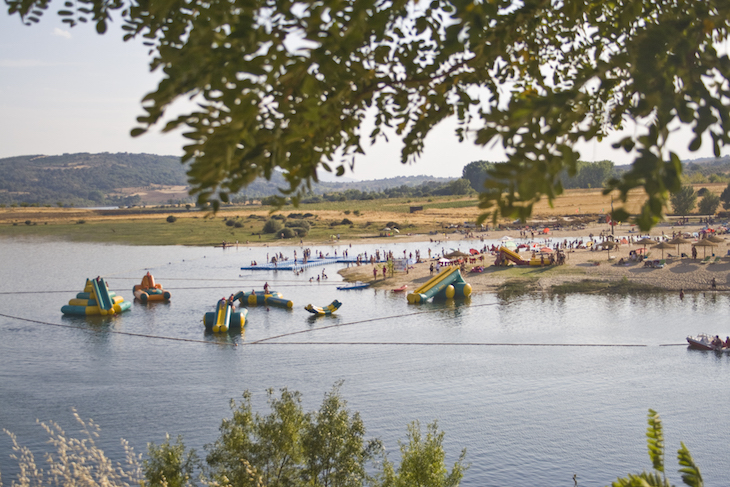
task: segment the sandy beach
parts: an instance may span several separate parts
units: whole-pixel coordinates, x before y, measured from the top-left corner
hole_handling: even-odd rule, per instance
[[[691,259],[692,244],[681,244],[678,252],[688,254],[690,258],[680,258],[676,247],[667,250],[651,249],[652,244],[646,245],[649,260],[665,258],[664,268],[645,267],[645,262],[629,261],[630,252],[645,247],[640,244],[624,243],[609,251],[596,251],[584,249],[567,250],[565,264],[558,266],[534,267],[530,266],[494,267],[495,255],[487,253],[477,257],[477,262],[465,264],[464,279],[471,285],[474,293],[495,292],[510,281],[529,282],[531,289],[549,291],[553,286],[584,281],[621,281],[625,279],[636,285],[688,292],[711,291],[714,278],[717,292],[730,292],[730,258],[727,254],[730,234],[719,234],[725,241],[708,248],[697,247],[698,259]],[[407,285],[409,293],[430,279],[431,259],[413,265],[408,272],[396,272],[394,276],[383,279],[380,271],[378,279],[373,280],[372,267],[370,263],[344,269],[339,272],[348,281],[370,282],[374,288],[392,289]],[[520,239],[519,230],[486,233],[485,239],[499,239],[507,235],[519,242],[556,242],[568,238],[584,238],[592,234],[597,241],[601,233],[610,234],[609,225],[596,225],[586,229],[570,229],[554,231],[547,235],[535,235],[534,239]],[[651,238],[660,239],[664,236],[671,239],[673,233],[699,233],[705,226],[690,226],[658,226],[648,233]],[[648,235],[616,230],[614,238],[618,241]],[[397,241],[427,241],[435,236],[399,236]],[[448,245],[453,248],[463,236],[449,233]],[[472,268],[480,265],[485,268],[482,273],[470,273]],[[703,256],[717,256],[703,263]],[[623,257],[624,265],[618,264]]]

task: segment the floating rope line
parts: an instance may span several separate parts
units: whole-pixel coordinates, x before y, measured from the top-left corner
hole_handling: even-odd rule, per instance
[[[5,295],[28,294],[51,293],[78,293],[78,289],[74,290],[66,290],[44,291],[14,291],[0,292],[0,295]]]
[[[169,337],[143,334],[110,330],[105,330],[106,333],[153,339],[176,341],[184,342],[199,343],[217,345],[225,345],[237,347],[238,345],[234,343],[217,342],[193,339],[189,339],[176,337]],[[86,327],[47,322],[20,317],[0,313],[0,316],[16,320],[50,326],[75,329],[83,331],[98,331]]]
[[[242,342],[241,346],[262,345],[318,345],[403,346],[445,346],[510,347],[524,346],[529,347],[594,347],[611,348],[648,347],[648,345],[640,344],[594,344],[578,343],[574,344],[558,343],[554,344],[546,343],[511,343],[489,342],[340,342],[323,341],[273,342],[271,341],[290,336],[306,333],[370,322],[448,311],[441,309],[436,309],[419,312],[373,318],[353,322],[341,323],[283,334],[260,339],[250,342]],[[135,337],[215,345],[225,345],[239,347],[236,343],[217,342],[193,339],[160,336],[110,330],[104,330],[108,333]],[[98,331],[80,326],[47,322],[0,313],[1,317],[43,325],[75,329],[83,331]],[[493,306],[500,303],[486,303],[479,305],[473,305],[469,307]],[[660,344],[659,347],[676,346],[681,346],[686,344]]]
[[[443,309],[437,309],[435,310],[429,310],[420,312],[410,313],[365,319],[353,322],[341,323],[309,329],[302,330],[260,339],[250,342],[245,343],[245,345],[249,345],[258,344],[263,342],[281,338],[305,333],[309,333],[328,329],[348,326],[370,322],[392,319],[431,313],[436,312],[443,312]],[[486,303],[488,304],[476,305],[473,307],[497,304],[495,303]]]
[[[280,342],[270,343],[270,341],[286,337],[328,329],[348,326],[370,322],[448,311],[444,309],[434,309],[411,313],[372,318],[351,322],[341,323],[278,335],[242,343],[241,346],[258,345],[371,345],[428,346],[511,346],[558,347],[647,347],[647,345],[637,344],[549,344],[515,343],[443,342]],[[470,304],[469,309],[479,307],[500,305],[501,303]]]
[[[53,293],[73,293],[74,295],[79,292],[77,288],[73,290],[53,290],[31,291],[0,291],[0,295],[20,295],[24,294]],[[308,281],[304,282],[300,281],[290,281],[298,284],[291,284],[277,285],[277,287],[299,287],[306,284],[325,286],[342,286],[347,285],[347,283],[338,281],[328,282],[321,282],[317,283]],[[165,290],[190,290],[213,289],[229,289],[235,286],[221,286],[205,286],[183,287],[171,287],[165,286]],[[170,281],[175,279],[159,279],[162,281]],[[197,281],[194,279],[183,279],[186,281]],[[215,281],[226,281],[221,279],[219,280],[212,280]],[[139,278],[135,278],[136,282],[140,280]],[[114,287],[109,290],[115,291]],[[263,282],[266,280],[260,280]]]
[[[242,344],[245,345],[367,345],[386,346],[390,345],[395,346],[489,346],[496,347],[500,346],[511,347],[523,346],[532,347],[648,347],[648,345],[640,344],[573,344],[557,343],[553,344],[537,343],[517,343],[463,342],[279,342],[273,343],[260,340]]]

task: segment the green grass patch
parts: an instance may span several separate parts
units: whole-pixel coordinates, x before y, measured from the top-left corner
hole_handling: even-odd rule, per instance
[[[558,285],[552,286],[550,290],[550,294],[569,294],[573,293],[594,294],[608,294],[629,295],[650,294],[667,293],[666,289],[650,285],[631,282],[625,277],[617,281],[607,281],[583,280],[576,282],[563,283]]]
[[[356,210],[366,217],[368,212],[372,212],[385,211],[399,213],[410,213],[410,206],[422,206],[425,208],[464,208],[468,207],[475,208],[478,203],[478,198],[470,198],[466,199],[462,196],[431,196],[427,198],[392,198],[368,200],[355,200],[300,204],[299,208],[291,211],[300,211],[305,212],[309,210],[336,211],[344,212],[349,211],[353,212]],[[285,212],[288,209],[294,207],[286,207],[281,211]]]
[[[179,218],[173,223],[168,223],[165,215],[158,218],[146,219],[117,219],[98,221],[88,220],[83,226],[73,222],[33,226],[20,226],[4,225],[0,226],[0,235],[10,237],[25,237],[55,239],[84,242],[117,243],[131,245],[210,245],[219,244],[224,241],[231,243],[237,240],[243,244],[246,240],[257,243],[259,237],[250,233],[260,231],[263,224],[256,222],[253,230],[247,225],[241,228],[226,225],[220,216],[213,219],[199,218]]]
[[[564,265],[558,266],[558,265],[553,266],[540,267],[536,266],[520,266],[498,267],[491,266],[486,269],[486,273],[498,275],[501,277],[516,278],[532,278],[536,279],[540,277],[546,277],[560,275],[586,275],[586,270],[574,266]]]
[[[497,296],[500,300],[507,301],[524,296],[524,295],[536,293],[539,289],[537,285],[538,279],[536,278],[531,278],[521,277],[523,278],[511,279],[498,287],[496,292]]]
[[[451,201],[446,201],[427,203],[423,204],[424,209],[438,209],[457,208],[476,207],[478,204],[478,199],[474,198],[474,199],[461,200]]]

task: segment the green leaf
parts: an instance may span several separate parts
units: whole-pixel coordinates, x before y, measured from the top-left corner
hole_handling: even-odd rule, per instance
[[[691,487],[703,487],[704,484],[699,469],[695,464],[693,459],[689,451],[683,443],[681,443],[681,447],[678,451],[678,456],[679,464],[683,467],[679,470],[682,474],[682,479],[685,484]]]
[[[648,415],[648,426],[646,435],[647,437],[647,443],[649,454],[654,469],[660,472],[664,472],[664,441],[661,420],[658,414],[654,411],[650,409]]]

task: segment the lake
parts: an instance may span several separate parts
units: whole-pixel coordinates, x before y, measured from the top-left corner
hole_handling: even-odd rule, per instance
[[[405,440],[407,423],[417,419],[424,425],[436,419],[446,435],[447,462],[451,464],[466,447],[469,468],[463,487],[559,485],[572,486],[575,473],[580,486],[609,485],[616,477],[651,469],[645,438],[647,409],[656,409],[664,419],[667,472],[672,483],[681,483],[675,456],[681,440],[689,447],[708,485],[727,485],[730,452],[722,432],[730,422],[730,356],[687,350],[685,336],[702,332],[729,335],[727,294],[688,294],[683,301],[673,294],[651,297],[574,295],[551,298],[525,297],[504,303],[491,294],[474,295],[469,302],[406,304],[405,295],[375,290],[339,291],[338,265],[326,266],[327,281],[308,282],[324,268],[309,268],[305,273],[240,271],[240,267],[279,251],[288,256],[302,248],[244,248],[145,247],[1,239],[0,246],[0,426],[18,435],[19,442],[40,453],[47,437],[35,420],[58,422],[69,433],[77,431],[71,409],[101,425],[100,445],[113,460],[122,461],[119,439],[125,437],[138,452],[145,452],[147,442],[163,442],[165,433],[184,436],[186,445],[200,451],[216,438],[222,418],[230,416],[229,401],[250,390],[257,410],[266,411],[266,388],[300,390],[306,410],[316,409],[336,381],[344,380],[341,392],[351,410],[360,412],[369,437],[380,437],[394,462],[399,461],[398,440]],[[85,279],[101,275],[124,300],[133,300],[132,288],[148,270],[173,295],[170,304],[133,304],[131,311],[115,317],[64,317],[59,309],[84,288]],[[293,310],[250,308],[244,335],[206,335],[201,320],[220,298],[242,290],[261,289],[265,281],[295,303]],[[0,435],[0,471],[7,486],[18,475],[8,435]],[[424,243],[363,245],[348,248],[350,256],[368,250],[439,250],[444,245]],[[308,303],[323,306],[337,298],[344,304],[335,316],[317,318],[302,309]],[[333,255],[347,247],[319,246],[312,249]]]

